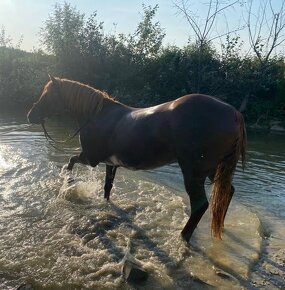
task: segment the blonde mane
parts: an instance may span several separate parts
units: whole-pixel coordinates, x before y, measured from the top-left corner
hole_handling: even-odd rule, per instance
[[[99,112],[102,108],[104,99],[113,100],[107,93],[96,89],[90,86],[81,83],[76,81],[65,79],[57,79],[57,83],[59,87],[63,100],[68,110],[72,113],[80,116],[85,115],[90,115],[91,113],[95,113]]]

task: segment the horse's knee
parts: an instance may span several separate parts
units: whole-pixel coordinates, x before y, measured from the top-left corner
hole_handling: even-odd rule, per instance
[[[76,163],[87,164],[87,159],[84,153],[82,152],[78,155],[72,156],[69,160],[69,162],[67,166],[67,170],[71,171],[73,168],[75,164]]]
[[[67,170],[70,171],[73,169],[74,165],[77,161],[78,160],[78,156],[72,156],[69,160],[69,162],[67,166]]]

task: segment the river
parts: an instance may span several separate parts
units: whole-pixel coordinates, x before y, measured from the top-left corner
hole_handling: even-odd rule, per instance
[[[77,138],[66,143],[57,150],[46,141],[40,127],[28,125],[23,114],[15,116],[9,113],[0,113],[0,122],[0,289],[16,289],[21,285],[30,285],[32,289],[216,289],[285,289],[285,136],[249,132],[246,171],[242,172],[239,166],[234,178],[236,191],[227,215],[223,240],[219,241],[211,237],[209,227],[209,215],[205,215],[192,237],[190,245],[186,245],[180,238],[180,232],[188,218],[189,202],[184,191],[182,178],[177,165],[166,166],[156,170],[134,172],[122,169],[118,170],[111,196],[111,202],[106,202],[103,197],[104,165],[94,169],[77,165],[73,173],[76,181],[71,187],[67,185],[62,169],[69,157],[79,151]],[[150,274],[146,281],[138,284],[125,282],[121,274],[122,260],[125,256],[138,263]],[[65,128],[62,123],[49,122],[48,130],[55,139],[63,140],[71,133],[73,124]],[[210,196],[210,187],[208,183],[207,191]]]

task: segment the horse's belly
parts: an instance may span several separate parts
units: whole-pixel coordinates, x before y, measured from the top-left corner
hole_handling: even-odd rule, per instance
[[[173,163],[177,161],[175,157],[169,156],[162,156],[159,158],[143,158],[143,156],[140,156],[140,158],[135,158],[134,156],[126,158],[119,157],[115,155],[111,155],[105,162],[107,164],[113,166],[118,166],[133,170],[153,169],[164,165]]]
[[[106,165],[117,166],[124,167],[132,170],[136,170],[136,168],[131,167],[130,164],[125,163],[127,162],[124,162],[119,158],[115,155],[113,155],[109,157],[104,163],[108,164]]]

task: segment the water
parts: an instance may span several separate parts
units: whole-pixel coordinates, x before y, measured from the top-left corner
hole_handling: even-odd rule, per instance
[[[72,187],[68,186],[62,168],[70,156],[77,152],[78,143],[75,139],[60,147],[64,151],[59,151],[48,145],[39,127],[27,125],[24,118],[2,113],[0,119],[0,279],[1,289],[14,289],[23,284],[30,284],[35,289],[207,289],[215,287],[219,289],[284,289],[285,233],[284,221],[285,217],[284,204],[285,198],[285,136],[267,136],[250,134],[247,170],[243,173],[238,169],[235,179],[236,192],[227,216],[223,241],[212,239],[210,235],[208,214],[204,216],[191,241],[191,245],[187,246],[180,238],[180,232],[187,220],[189,211],[189,203],[183,187],[183,183],[179,168],[175,165],[167,166],[157,170],[133,172],[119,168],[115,181],[110,204],[103,200],[104,165],[94,169],[77,165],[74,174],[76,182]],[[148,280],[137,285],[126,283],[121,275],[122,261],[126,255],[144,267],[149,274]],[[56,139],[65,139],[72,130],[52,122],[48,129]],[[206,187],[210,194],[210,186]]]

